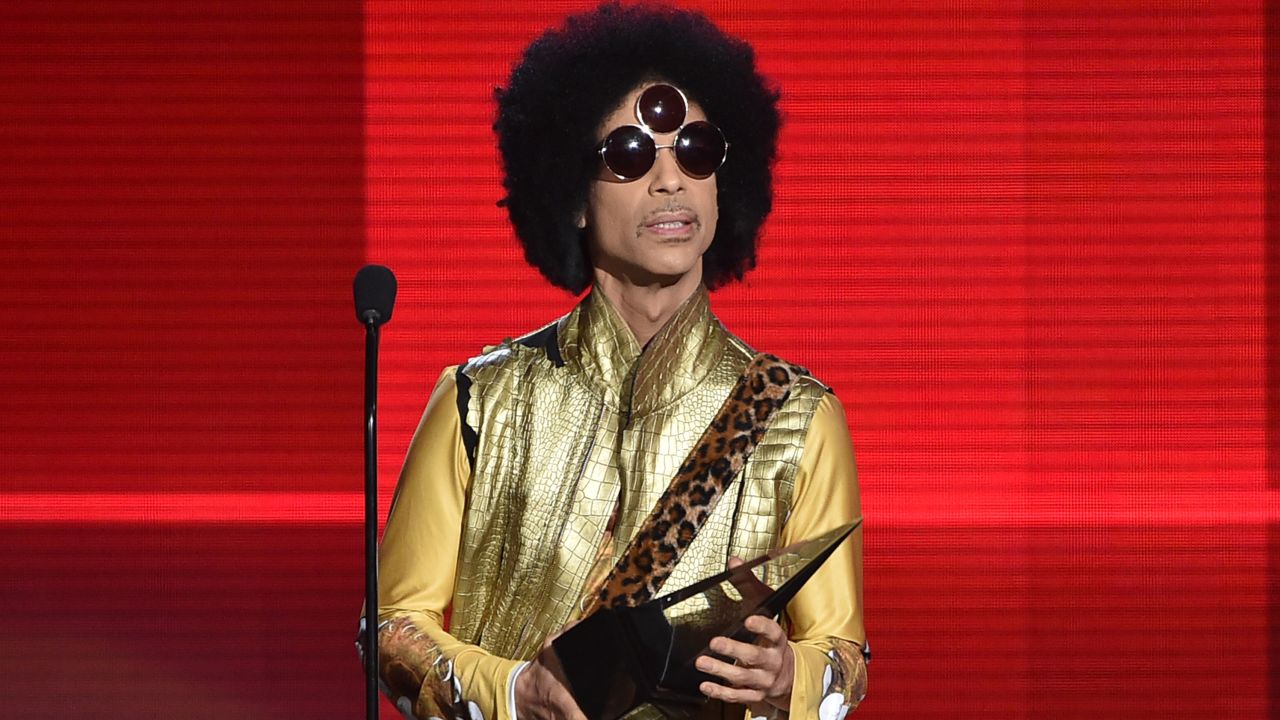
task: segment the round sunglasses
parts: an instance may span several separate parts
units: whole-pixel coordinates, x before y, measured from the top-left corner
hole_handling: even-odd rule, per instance
[[[618,180],[631,181],[646,175],[655,163],[658,149],[670,148],[683,172],[696,179],[704,179],[714,174],[724,162],[729,146],[719,128],[707,121],[696,121],[684,124],[688,106],[687,99],[679,89],[664,83],[648,87],[637,99],[635,113],[640,125],[626,125],[616,128],[607,135],[597,150],[604,165]],[[653,134],[674,132],[676,136],[672,144],[657,145]]]

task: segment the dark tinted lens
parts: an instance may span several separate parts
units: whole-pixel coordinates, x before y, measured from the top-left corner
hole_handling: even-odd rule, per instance
[[[665,133],[675,131],[684,121],[686,114],[686,107],[684,99],[679,90],[669,85],[659,84],[647,88],[637,100],[637,115],[640,121],[656,133]]]
[[[637,126],[622,126],[612,131],[604,141],[601,154],[606,167],[617,176],[626,179],[634,179],[645,175],[654,164],[656,150],[652,138]]]
[[[676,159],[685,172],[692,176],[705,177],[714,173],[723,162],[726,156],[727,146],[723,135],[717,127],[706,121],[696,121],[685,126],[676,137],[675,144]]]

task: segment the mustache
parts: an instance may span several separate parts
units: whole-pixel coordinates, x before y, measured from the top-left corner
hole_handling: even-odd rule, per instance
[[[696,224],[700,224],[700,219],[697,212],[686,206],[673,202],[671,202],[662,207],[654,209],[646,213],[641,224],[649,224],[664,216],[679,215],[684,217]]]

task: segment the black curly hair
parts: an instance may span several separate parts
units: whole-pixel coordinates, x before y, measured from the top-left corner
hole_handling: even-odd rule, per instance
[[[726,161],[716,174],[719,218],[712,243],[703,257],[703,280],[711,289],[743,276],[756,262],[756,239],[772,205],[771,171],[780,121],[777,106],[779,95],[756,70],[754,51],[746,42],[726,35],[701,13],[654,5],[626,6],[609,1],[592,10],[568,17],[562,26],[548,31],[531,43],[513,70],[507,86],[494,91],[499,110],[494,126],[504,167],[505,205],[526,257],[552,284],[578,294],[589,285],[592,276],[585,235],[577,223],[598,170],[597,127],[634,87],[647,80],[662,80],[680,87],[724,133],[731,146]]]

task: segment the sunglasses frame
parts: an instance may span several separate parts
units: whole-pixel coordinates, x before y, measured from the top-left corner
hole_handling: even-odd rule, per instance
[[[687,98],[681,89],[672,85],[661,83],[647,87],[636,99],[634,113],[639,123],[618,126],[609,132],[601,142],[597,151],[602,165],[617,181],[630,182],[640,179],[650,171],[657,160],[657,153],[663,149],[670,149],[677,164],[684,174],[695,179],[704,179],[712,176],[725,163],[730,145],[719,127],[705,120],[684,123],[689,107]],[[628,128],[636,128],[648,137],[653,146],[653,156],[644,172],[634,176],[629,176],[618,173],[608,162],[605,155],[610,139],[619,131]],[[723,152],[714,169],[705,174],[694,174],[680,161],[678,146],[684,129],[694,125],[704,125],[714,130],[723,144]],[[676,133],[675,141],[670,144],[658,144],[653,129],[645,122],[641,104],[644,97],[651,89],[664,87],[673,90],[678,94],[682,104],[680,123],[672,132]]]

